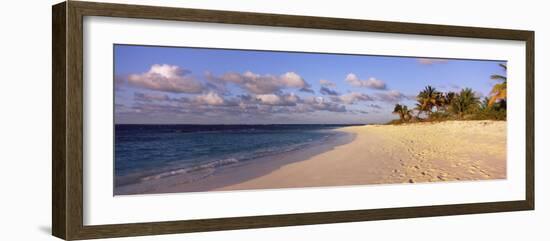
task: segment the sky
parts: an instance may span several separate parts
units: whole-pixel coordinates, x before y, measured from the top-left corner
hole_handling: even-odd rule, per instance
[[[120,124],[353,124],[384,123],[397,118],[392,112],[396,103],[407,105],[412,108],[416,102],[415,97],[425,86],[430,85],[441,91],[459,91],[463,88],[471,88],[481,97],[487,96],[495,82],[489,78],[493,74],[505,74],[498,64],[506,61],[484,60],[469,60],[338,54],[195,48],[124,45],[114,45],[114,58],[115,123]]]

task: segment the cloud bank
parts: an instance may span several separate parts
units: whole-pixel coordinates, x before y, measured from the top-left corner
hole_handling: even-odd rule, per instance
[[[146,89],[169,92],[176,93],[200,93],[203,91],[203,87],[200,82],[189,76],[190,71],[181,68],[177,66],[164,64],[160,65],[156,64],[151,67],[149,71],[141,74],[133,74],[128,76],[128,83],[135,86]]]
[[[345,81],[351,85],[351,86],[358,87],[364,87],[374,89],[382,90],[386,89],[386,85],[384,81],[376,79],[377,78],[372,77],[366,80],[361,80],[353,73],[349,73],[346,77]]]
[[[348,104],[354,104],[358,102],[365,101],[374,101],[374,97],[373,99],[371,96],[361,93],[356,92],[352,92],[339,96],[331,98],[336,102]]]
[[[306,92],[311,92],[310,86],[301,76],[294,72],[287,72],[278,76],[268,74],[264,75],[257,74],[250,71],[247,71],[243,73],[227,73],[220,76],[215,76],[211,75],[210,79],[218,83],[225,84],[234,84],[252,94],[268,94],[280,92],[284,89],[288,89],[291,88]]]
[[[115,105],[115,111],[120,114],[125,113],[155,116],[175,116],[189,114],[216,117],[236,116],[265,117],[277,114],[306,114],[316,112],[328,112],[354,114],[367,114],[366,109],[373,110],[382,108],[376,102],[393,102],[408,99],[406,95],[394,90],[386,90],[386,82],[373,78],[362,80],[352,73],[347,75],[345,81],[353,87],[373,89],[379,91],[372,94],[368,94],[357,91],[349,91],[343,94],[336,90],[337,85],[333,82],[323,79],[319,80],[319,96],[316,96],[309,83],[296,72],[286,72],[278,75],[268,74],[260,74],[250,71],[241,73],[229,72],[219,75],[208,72],[198,79],[190,75],[190,71],[178,66],[165,64],[155,64],[145,73],[127,75],[125,83],[118,77],[115,85],[136,87],[141,90],[134,89],[133,96],[125,96],[132,101]]]

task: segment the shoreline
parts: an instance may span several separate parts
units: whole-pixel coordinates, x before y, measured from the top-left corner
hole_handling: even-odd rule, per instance
[[[188,178],[184,175],[176,175],[154,180],[115,187],[115,191],[114,195],[128,195],[151,194],[167,193],[190,192],[200,192],[216,190],[228,186],[244,182],[268,174],[285,165],[302,161],[331,150],[338,146],[347,144],[351,142],[355,139],[355,134],[340,130],[349,127],[340,127],[330,131],[337,132],[326,141],[320,142],[304,148],[262,157],[246,161],[220,168],[212,174],[200,179],[188,182],[184,180]]]
[[[463,121],[426,122],[398,125],[374,125],[352,126],[335,129],[335,131],[346,133],[340,138],[312,147],[259,159],[226,168],[208,177],[188,183],[182,183],[178,176],[169,177],[131,187],[123,186],[115,195],[190,192],[243,190],[345,186],[355,185],[415,183],[454,181],[492,180],[506,178],[506,121]]]
[[[319,187],[382,184],[417,183],[455,181],[493,180],[506,178],[506,121],[447,121],[434,123],[430,122],[416,123],[401,125],[370,125],[358,127],[348,127],[344,129],[357,134],[353,142],[339,146],[332,150],[303,161],[287,165],[269,174],[237,184],[223,187],[215,190],[244,190],[257,189]]]

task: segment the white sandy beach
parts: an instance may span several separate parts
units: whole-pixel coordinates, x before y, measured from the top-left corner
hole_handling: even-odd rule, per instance
[[[125,194],[191,192],[222,190],[243,190],[311,187],[380,184],[410,183],[452,181],[464,181],[506,178],[506,121],[447,121],[436,123],[419,123],[400,125],[371,125],[347,127],[338,130],[349,134],[318,146],[294,152],[254,160],[245,164],[235,165],[193,181],[189,182],[189,176],[177,175],[126,186],[118,187],[116,195]]]
[[[403,125],[374,125],[347,127],[340,130],[355,134],[356,138],[350,143],[342,145],[321,154],[313,156],[306,160],[291,163],[280,167],[265,175],[235,184],[222,187],[216,190],[232,190],[278,188],[332,186],[366,184],[413,183],[424,182],[499,179],[506,178],[506,122],[500,121],[449,121],[437,123],[419,123]]]

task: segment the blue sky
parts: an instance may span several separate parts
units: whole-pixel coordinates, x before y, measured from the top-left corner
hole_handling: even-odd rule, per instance
[[[441,91],[457,91],[468,86],[482,96],[487,96],[495,81],[490,79],[491,74],[505,74],[498,64],[505,61],[436,59],[425,58],[284,52],[148,46],[115,45],[115,123],[172,124],[318,124],[384,123],[397,117],[391,113],[396,102],[414,107],[416,94],[426,86],[430,85]]]

